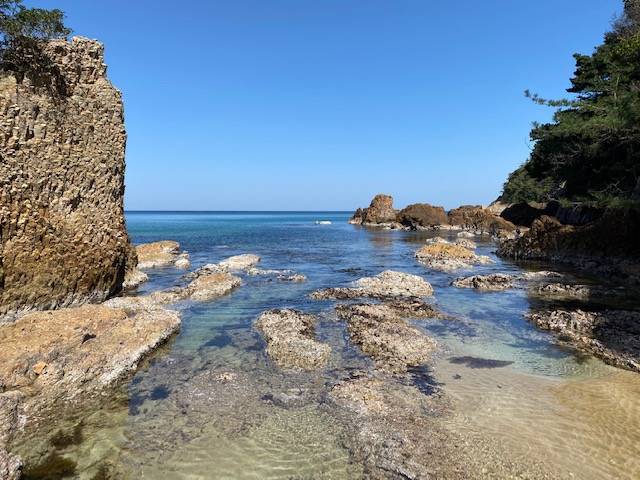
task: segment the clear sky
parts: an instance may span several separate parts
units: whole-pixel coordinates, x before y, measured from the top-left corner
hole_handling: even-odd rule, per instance
[[[589,53],[608,28],[613,15],[621,11],[621,0],[276,0],[176,1],[156,0],[26,0],[26,5],[63,8],[75,33],[104,41],[111,81],[124,92],[127,134],[126,209],[264,210],[349,210],[366,205],[376,192],[392,193],[398,206],[424,201],[449,208],[466,203],[488,203],[498,195],[506,175],[526,159],[531,146],[527,137],[532,121],[549,119],[551,112],[524,99],[523,91],[528,88],[546,97],[562,96],[574,67],[572,52]]]

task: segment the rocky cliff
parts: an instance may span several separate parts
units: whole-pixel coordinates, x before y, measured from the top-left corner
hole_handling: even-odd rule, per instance
[[[95,41],[76,37],[69,42],[61,40],[51,41],[43,51],[49,65],[49,79],[38,75],[16,75],[11,72],[0,72],[0,322],[13,319],[17,314],[28,310],[56,308],[84,302],[101,301],[120,290],[127,265],[136,260],[125,227],[123,204],[126,137],[121,93],[107,80],[103,46]]]

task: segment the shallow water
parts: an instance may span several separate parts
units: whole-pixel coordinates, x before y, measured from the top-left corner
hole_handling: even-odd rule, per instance
[[[433,284],[437,307],[459,319],[415,322],[438,340],[442,347],[432,370],[434,380],[454,399],[456,409],[446,426],[458,432],[487,435],[504,445],[505,455],[542,462],[560,478],[640,478],[640,380],[637,374],[620,371],[556,343],[553,336],[535,329],[522,316],[533,304],[524,290],[484,293],[450,287],[451,279],[469,272],[446,274],[429,270],[416,262],[412,254],[434,233],[371,230],[346,224],[348,213],[134,213],[127,214],[128,227],[135,243],[167,239],[177,240],[190,254],[194,268],[240,253],[256,253],[262,257],[261,269],[291,269],[309,277],[305,283],[289,283],[262,276],[243,278],[244,285],[229,296],[211,303],[180,305],[183,321],[181,333],[140,370],[116,400],[60,420],[50,431],[56,433],[80,432],[70,441],[53,444],[46,434],[31,438],[17,449],[31,465],[66,459],[69,464],[64,474],[30,478],[147,478],[151,479],[262,478],[361,478],[361,468],[351,462],[346,434],[321,408],[327,386],[370,364],[346,342],[343,325],[334,318],[332,301],[311,301],[307,294],[318,288],[342,285],[389,268],[419,274]],[[286,374],[273,367],[264,354],[264,344],[251,325],[261,311],[285,305],[321,315],[316,334],[334,348],[329,367],[320,375]],[[473,268],[473,273],[520,272],[520,266],[503,262],[492,253],[496,246],[488,239],[478,239],[478,253],[494,257],[495,264]],[[181,283],[183,272],[169,268],[150,271],[151,281],[139,288],[141,293]],[[245,390],[234,391],[212,377],[229,372],[246,377]],[[304,385],[304,399],[290,401],[300,385]],[[315,220],[332,220],[332,225],[315,225]]]

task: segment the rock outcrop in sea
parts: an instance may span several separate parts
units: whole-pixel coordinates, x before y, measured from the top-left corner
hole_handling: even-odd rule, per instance
[[[447,213],[442,206],[435,206],[425,203],[412,204],[399,211],[393,208],[393,197],[383,194],[377,194],[368,208],[359,208],[350,219],[350,223],[359,225],[397,229],[424,230],[466,230],[478,234],[489,234],[508,238],[516,228],[513,224],[502,218],[492,210],[477,206],[462,206]]]
[[[123,210],[125,156],[125,135],[122,96],[107,79],[103,45],[95,41],[75,36],[72,41],[56,40],[46,45],[45,53],[55,69],[58,81],[49,89],[27,75],[20,82],[12,72],[3,72],[0,81],[0,322],[9,320],[26,311],[50,309],[89,302],[99,302],[121,291],[126,271],[135,265],[135,256],[126,231]]]
[[[397,297],[423,297],[433,295],[433,287],[425,280],[419,276],[402,272],[387,270],[373,277],[365,277],[358,280],[354,283],[352,287],[333,287],[319,290],[312,293],[311,297],[316,300],[329,299],[345,299],[367,297],[383,299]]]

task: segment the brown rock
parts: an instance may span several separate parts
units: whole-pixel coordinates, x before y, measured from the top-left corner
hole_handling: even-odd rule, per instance
[[[393,199],[390,195],[378,194],[373,199],[369,207],[364,209],[358,209],[350,221],[350,223],[367,225],[386,224],[395,222],[396,218],[396,211],[393,207]]]
[[[44,47],[45,53],[59,70],[58,83],[44,86],[27,76],[20,82],[8,71],[0,79],[0,257],[0,316],[6,321],[27,310],[56,308],[84,302],[98,302],[120,291],[128,263],[132,260],[123,211],[125,134],[121,93],[107,80],[103,46],[95,41],[76,37],[70,42],[56,39]]]
[[[364,297],[381,298],[404,297],[423,297],[433,295],[433,287],[425,280],[419,276],[402,272],[387,270],[373,277],[365,277],[356,281],[353,287],[347,287],[331,288],[319,290],[312,293],[311,297],[315,299],[344,299]]]
[[[267,344],[267,352],[271,359],[281,367],[294,369],[313,370],[324,367],[329,360],[331,349],[328,345],[317,341],[314,337],[314,331],[315,317],[295,310],[285,309],[278,309],[263,312],[256,322],[255,326],[263,335]]]
[[[499,291],[508,289],[514,287],[515,276],[504,274],[491,274],[489,275],[477,275],[469,277],[456,279],[452,284],[454,286],[458,288],[470,288],[487,291]]]
[[[437,346],[435,341],[416,328],[410,325],[399,316],[405,311],[389,305],[381,304],[349,304],[336,306],[336,311],[339,317],[347,320],[351,341],[360,347],[363,352],[374,360],[378,368],[389,372],[398,373],[406,372],[408,367],[416,366],[426,363]]]
[[[129,311],[109,308],[101,305],[89,305],[81,307],[27,314],[12,324],[0,326],[0,383],[8,390],[24,391],[27,395],[24,401],[27,418],[37,416],[49,406],[94,394],[109,386],[136,368],[140,360],[180,328],[180,318],[176,312],[157,308],[140,309]],[[37,361],[32,369],[24,368],[38,358],[42,359]]]
[[[180,251],[180,246],[178,242],[166,240],[142,244],[136,246],[136,250],[138,259],[138,268],[145,269],[167,266],[173,264],[176,260]]]
[[[443,207],[428,205],[430,204],[413,204],[406,207],[397,214],[396,220],[403,225],[412,228],[425,227],[423,228],[436,227],[442,225],[448,225],[449,223],[447,215]]]
[[[493,262],[489,257],[477,255],[472,251],[459,245],[448,243],[432,243],[422,247],[417,251],[415,255],[418,260],[425,265],[433,269],[447,272],[458,269],[467,268],[474,264],[484,264]]]
[[[452,210],[448,213],[448,217],[450,225],[458,226],[464,229],[476,232],[494,234],[502,230],[513,231],[516,227],[512,224],[499,216],[494,214],[490,211],[480,206],[470,206],[462,206]]]
[[[640,312],[619,310],[607,310],[600,312],[588,312],[578,309],[573,311],[557,310],[542,312],[535,312],[527,315],[528,319],[540,328],[557,332],[562,340],[601,359],[609,364],[640,373]]]

